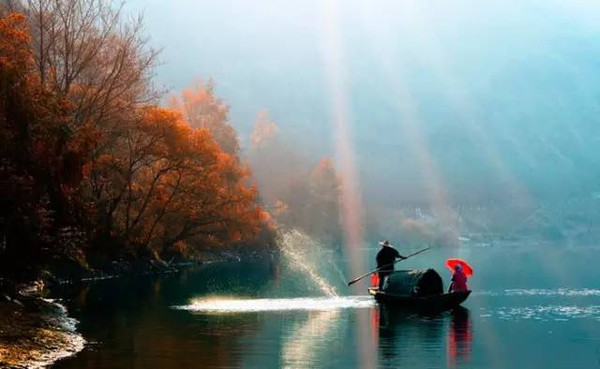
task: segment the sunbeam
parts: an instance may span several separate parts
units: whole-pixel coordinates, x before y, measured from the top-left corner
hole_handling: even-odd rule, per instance
[[[409,88],[409,84],[406,80],[406,72],[401,65],[392,64],[393,59],[390,51],[393,47],[388,39],[381,35],[377,26],[376,5],[369,3],[364,3],[362,7],[362,25],[368,34],[371,48],[387,78],[382,82],[389,90],[392,97],[388,102],[396,114],[397,123],[401,125],[402,130],[406,137],[406,142],[411,153],[415,156],[416,162],[423,176],[423,184],[426,188],[430,204],[436,215],[441,218],[443,224],[451,228],[456,228],[456,217],[452,214],[447,193],[435,159],[431,154],[427,138],[421,131],[421,122],[418,104]]]
[[[321,3],[320,15],[322,38],[321,52],[326,75],[326,82],[331,103],[330,114],[333,127],[333,136],[336,158],[340,167],[340,174],[342,182],[341,205],[342,218],[345,246],[351,260],[351,271],[353,275],[360,273],[364,265],[356,250],[363,245],[362,196],[355,161],[355,154],[352,131],[352,115],[349,99],[347,74],[341,29],[341,21],[339,13],[340,5],[337,0],[328,0]]]

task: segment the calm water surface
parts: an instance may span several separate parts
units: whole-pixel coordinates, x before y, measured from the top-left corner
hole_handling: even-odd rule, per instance
[[[462,309],[435,316],[423,316],[378,306],[365,293],[365,284],[350,289],[343,286],[344,272],[324,260],[335,256],[319,257],[318,271],[338,293],[337,297],[324,296],[321,288],[301,271],[290,265],[274,265],[263,262],[214,265],[178,274],[146,278],[110,280],[58,292],[72,315],[80,321],[78,328],[88,342],[86,349],[74,357],[56,363],[55,368],[171,368],[188,367],[211,368],[393,368],[402,367],[425,368],[536,368],[600,368],[600,272],[597,266],[599,249],[595,247],[493,247],[471,245],[451,250],[432,250],[421,257],[405,261],[405,267],[414,268],[434,267],[447,280],[449,276],[442,264],[446,257],[457,256],[469,260],[477,271],[470,283],[474,292]],[[371,258],[377,249],[364,248],[365,258]]]

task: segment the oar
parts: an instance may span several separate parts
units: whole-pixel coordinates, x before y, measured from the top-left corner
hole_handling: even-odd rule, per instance
[[[362,275],[346,283],[349,286],[353,284],[374,273],[393,265],[398,262],[405,260],[411,257],[421,253],[429,249],[431,247],[427,247],[411,254],[406,257],[396,260],[393,263],[385,265]]]

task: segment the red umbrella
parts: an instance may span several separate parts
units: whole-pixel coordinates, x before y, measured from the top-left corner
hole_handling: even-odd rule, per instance
[[[452,271],[456,270],[455,269],[456,265],[460,265],[462,267],[464,272],[467,277],[471,277],[473,274],[473,268],[465,261],[461,259],[455,258],[450,258],[452,259],[447,259],[445,265]]]

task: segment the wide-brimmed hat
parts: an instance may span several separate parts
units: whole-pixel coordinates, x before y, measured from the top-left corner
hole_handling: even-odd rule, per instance
[[[378,243],[380,244],[378,245],[383,246],[387,246],[392,247],[392,246],[389,242],[388,240],[385,240]]]

